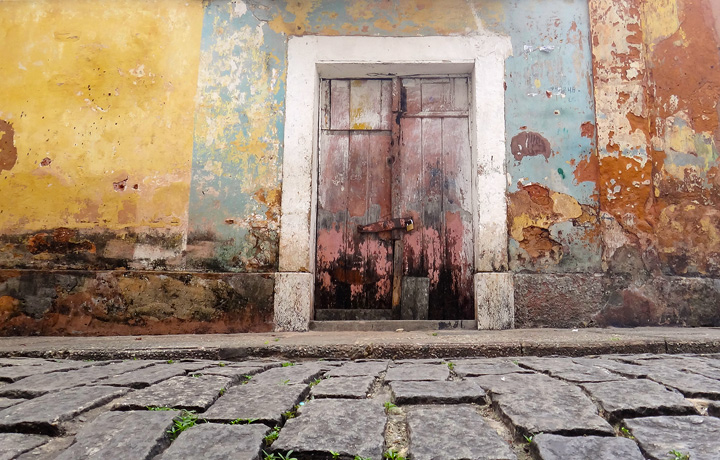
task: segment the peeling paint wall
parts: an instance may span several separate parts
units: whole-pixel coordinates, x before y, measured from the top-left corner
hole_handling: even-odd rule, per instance
[[[593,31],[600,175],[599,188],[604,227],[604,263],[609,271],[628,271],[623,267],[630,262],[634,268],[648,274],[718,276],[720,268],[718,165],[720,81],[720,59],[716,2],[709,0],[684,0],[628,1],[619,9],[613,1],[591,1]]]
[[[194,100],[199,62],[199,46],[203,12],[201,2],[180,3],[169,0],[73,1],[45,1],[0,2],[0,26],[3,48],[0,75],[0,196],[4,197],[0,214],[0,263],[4,267],[29,268],[105,268],[115,266],[145,267],[153,260],[171,264],[182,253],[188,222]]]
[[[422,36],[473,34],[483,30],[510,37],[514,54],[505,61],[505,109],[509,261],[517,280],[518,325],[649,324],[716,324],[720,314],[704,307],[696,321],[692,309],[668,308],[669,298],[695,299],[720,276],[720,177],[718,166],[720,127],[720,7],[715,0],[362,0],[235,0],[102,0],[32,0],[0,2],[0,37],[5,45],[0,68],[0,274],[15,280],[15,270],[57,271],[75,278],[89,298],[77,312],[104,297],[100,273],[154,273],[172,277],[230,272],[249,277],[278,270],[278,252],[288,37],[298,35]],[[49,277],[45,293],[55,301],[33,310],[33,293],[0,281],[0,328],[12,320],[16,331],[31,331],[35,322],[63,310],[69,291],[57,277]],[[585,280],[605,293],[603,303],[552,310],[557,297],[530,288],[535,279],[569,294],[564,299],[597,298],[571,295]],[[113,280],[113,288],[127,297],[128,285]],[[273,321],[254,306],[259,324]],[[236,296],[233,301],[251,306],[252,299]],[[113,317],[127,326],[131,315]],[[207,321],[221,321],[221,316],[209,315]]]

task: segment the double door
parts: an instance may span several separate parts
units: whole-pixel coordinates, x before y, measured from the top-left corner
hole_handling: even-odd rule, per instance
[[[471,150],[469,144],[468,77],[412,78],[349,80],[323,80],[320,123],[315,302],[316,317],[408,319],[474,319],[472,276],[473,275]]]

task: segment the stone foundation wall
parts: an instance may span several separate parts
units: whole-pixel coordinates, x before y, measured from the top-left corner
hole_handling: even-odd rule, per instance
[[[586,327],[684,326],[720,326],[720,279],[666,276],[658,276],[639,279],[621,275],[581,274],[516,274],[514,278],[515,328],[542,327],[575,328]]]
[[[121,271],[62,271],[0,270],[0,335],[128,335],[143,334],[265,332],[273,329],[273,300],[274,274],[228,274]]]

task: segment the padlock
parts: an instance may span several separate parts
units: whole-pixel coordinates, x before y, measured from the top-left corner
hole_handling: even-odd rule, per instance
[[[410,219],[408,223],[406,225],[406,231],[408,232],[414,229],[414,223],[412,219]]]

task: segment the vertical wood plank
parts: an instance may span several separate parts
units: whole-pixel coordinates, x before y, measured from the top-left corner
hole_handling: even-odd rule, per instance
[[[388,130],[392,130],[393,119],[393,84],[392,80],[382,80],[381,85],[381,101],[380,103],[381,117],[379,129]]]
[[[330,123],[331,129],[341,130],[350,128],[350,80],[331,80],[331,99],[330,103],[331,107],[331,121]]]
[[[348,172],[349,183],[348,205],[348,249],[346,263],[348,270],[347,282],[350,286],[351,303],[350,308],[366,308],[366,293],[364,289],[364,282],[366,275],[366,269],[367,239],[365,235],[358,232],[355,227],[369,223],[367,219],[368,211],[368,156],[369,144],[368,133],[355,131],[350,133]]]
[[[423,216],[423,230],[424,269],[430,281],[430,300],[429,319],[442,319],[444,302],[443,295],[447,293],[441,284],[441,278],[446,277],[444,259],[445,253],[444,230],[444,216],[442,212],[444,176],[442,140],[442,118],[422,118],[422,137],[421,141],[424,169],[422,178],[424,195]]]
[[[468,118],[444,118],[443,123],[443,151],[445,167],[445,178],[446,188],[443,205],[445,228],[443,238],[446,243],[445,263],[451,275],[449,288],[455,301],[448,312],[461,319],[470,319],[474,317],[473,289],[473,267],[474,255],[472,225],[472,209],[471,196],[472,192],[471,159]]]
[[[398,160],[399,166],[396,174],[400,173],[400,190],[399,217],[411,217],[415,223],[415,231],[403,234],[403,266],[404,276],[426,276],[423,264],[423,223],[421,218],[423,214],[423,184],[421,180],[423,176],[422,140],[422,120],[418,118],[400,118],[401,130],[400,151]]]
[[[349,149],[349,137],[347,133],[338,133],[323,131],[320,137],[318,191],[317,234],[316,269],[315,286],[316,284],[315,309],[331,308],[335,305],[349,304],[350,298],[350,290],[342,281],[346,272],[345,261],[347,250],[348,231],[347,220],[347,200],[348,196],[347,177],[347,165]]]
[[[330,127],[331,108],[330,101],[331,103],[330,86],[330,80],[322,79],[320,85],[320,129],[329,129]]]
[[[391,134],[387,131],[367,133],[368,168],[367,181],[367,211],[366,224],[392,217],[391,196],[391,168],[388,158],[391,141]],[[362,249],[365,259],[365,288],[367,296],[367,308],[390,308],[392,300],[393,248],[390,231],[380,233],[364,234],[364,245]]]

